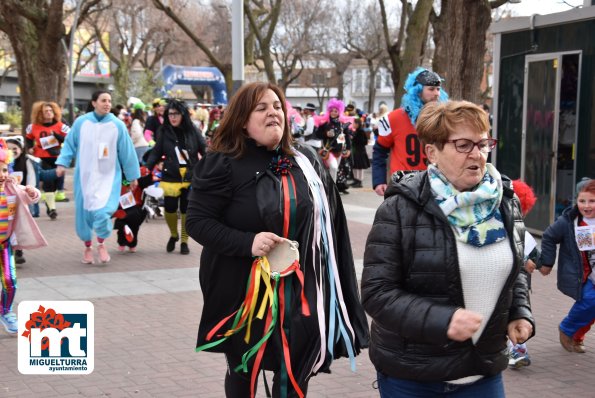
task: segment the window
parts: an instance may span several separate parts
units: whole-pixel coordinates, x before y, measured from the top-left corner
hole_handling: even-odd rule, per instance
[[[359,70],[359,69],[355,71],[355,76],[353,86],[353,91],[356,92],[361,92],[363,91],[362,86],[363,83],[362,78],[362,70]]]
[[[327,77],[325,73],[320,72],[318,73],[313,73],[312,76],[312,84],[315,86],[326,86],[328,78]]]
[[[378,91],[379,90],[382,88],[383,77],[384,71],[380,70],[379,70],[376,75],[375,83],[375,87]]]

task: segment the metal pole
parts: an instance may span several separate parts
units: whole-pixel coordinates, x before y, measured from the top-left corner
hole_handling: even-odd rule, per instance
[[[244,19],[243,0],[232,0],[232,66],[233,94],[243,85],[244,81]]]
[[[75,98],[74,93],[73,70],[73,66],[74,38],[77,27],[78,21],[80,14],[80,10],[83,0],[76,0],[76,7],[74,19],[70,32],[70,40],[68,54],[68,60],[69,82],[69,122],[71,126],[74,119],[74,104]]]

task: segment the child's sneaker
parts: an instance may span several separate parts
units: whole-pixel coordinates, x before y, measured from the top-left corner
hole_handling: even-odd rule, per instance
[[[125,249],[125,246],[118,246],[118,249],[117,247],[118,252],[123,253],[124,253]]]
[[[0,317],[0,321],[8,333],[12,334],[16,334],[18,331],[18,323],[16,314],[13,312],[8,312]]]
[[[531,360],[529,355],[526,350],[518,349],[511,349],[509,353],[509,361],[508,366],[512,369],[518,369],[525,366],[529,366],[531,364]]]
[[[107,249],[103,243],[102,244],[98,244],[97,249],[99,258],[102,263],[107,263],[110,261],[111,257],[110,257],[108,252]]]
[[[574,343],[573,348],[574,352],[579,353],[586,353],[586,349],[584,343],[584,341],[576,340],[574,340],[573,343]]]
[[[135,253],[137,252],[137,248],[135,247],[129,247],[129,252],[131,253]]]
[[[81,259],[82,263],[87,264],[93,264],[94,262],[93,256],[93,252],[91,247],[85,247],[82,260]]]

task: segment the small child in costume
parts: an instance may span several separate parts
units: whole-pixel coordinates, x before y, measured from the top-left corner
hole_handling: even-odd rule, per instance
[[[525,217],[533,207],[537,199],[531,187],[521,180],[513,180],[513,188],[515,193],[519,199],[523,216]],[[513,346],[509,339],[509,367],[512,369],[518,369],[525,366],[529,366],[531,362],[526,343],[519,343]],[[536,263],[540,254],[536,246],[535,246],[525,258],[525,270],[528,274],[529,290],[531,287],[531,273],[537,268]],[[525,236],[525,246],[529,244],[528,240],[532,240],[534,243],[534,238]]]
[[[586,178],[579,182],[576,187],[577,197],[576,203],[573,207],[566,209],[556,221],[545,230],[542,240],[541,266],[540,271],[543,275],[549,275],[556,260],[556,247],[560,245],[557,261],[557,286],[562,293],[576,300],[568,313],[559,326],[559,339],[562,346],[567,352],[586,353],[584,342],[585,336],[590,329],[595,319],[595,274],[593,270],[595,266],[595,180]]]
[[[12,152],[8,147],[6,141],[0,138],[0,271],[1,275],[0,312],[0,322],[8,333],[14,334],[18,332],[17,316],[12,309],[17,287],[16,268],[13,250],[32,249],[47,246],[47,244],[29,211],[29,204],[36,202],[40,199],[40,191],[31,185],[23,186],[17,184],[14,178],[9,176],[9,165],[12,161]]]
[[[115,217],[114,228],[117,232],[118,251],[123,253],[128,246],[130,253],[135,253],[138,242],[138,233],[141,225],[145,220],[147,212],[143,207],[143,202],[142,197],[143,193],[143,189],[153,184],[153,180],[152,175],[146,167],[142,166],[140,168],[141,177],[137,180],[139,185],[131,192],[129,183],[123,178],[123,182],[121,192],[120,206],[113,216]],[[132,198],[127,194],[132,193]]]
[[[149,214],[149,218],[162,217],[163,215],[160,206],[163,207],[164,205],[163,194],[159,197],[154,197],[145,193],[145,202],[146,208]],[[164,159],[164,155],[155,165],[152,170],[150,170],[152,177],[152,183],[155,188],[158,188],[162,179],[163,173]],[[148,150],[143,157],[143,165],[147,161],[150,154],[151,150]]]

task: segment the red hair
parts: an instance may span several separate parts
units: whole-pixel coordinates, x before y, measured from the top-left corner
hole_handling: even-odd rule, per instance
[[[513,189],[515,193],[518,197],[520,201],[523,216],[526,216],[533,207],[537,199],[532,189],[529,185],[524,182],[520,180],[513,180]]]

